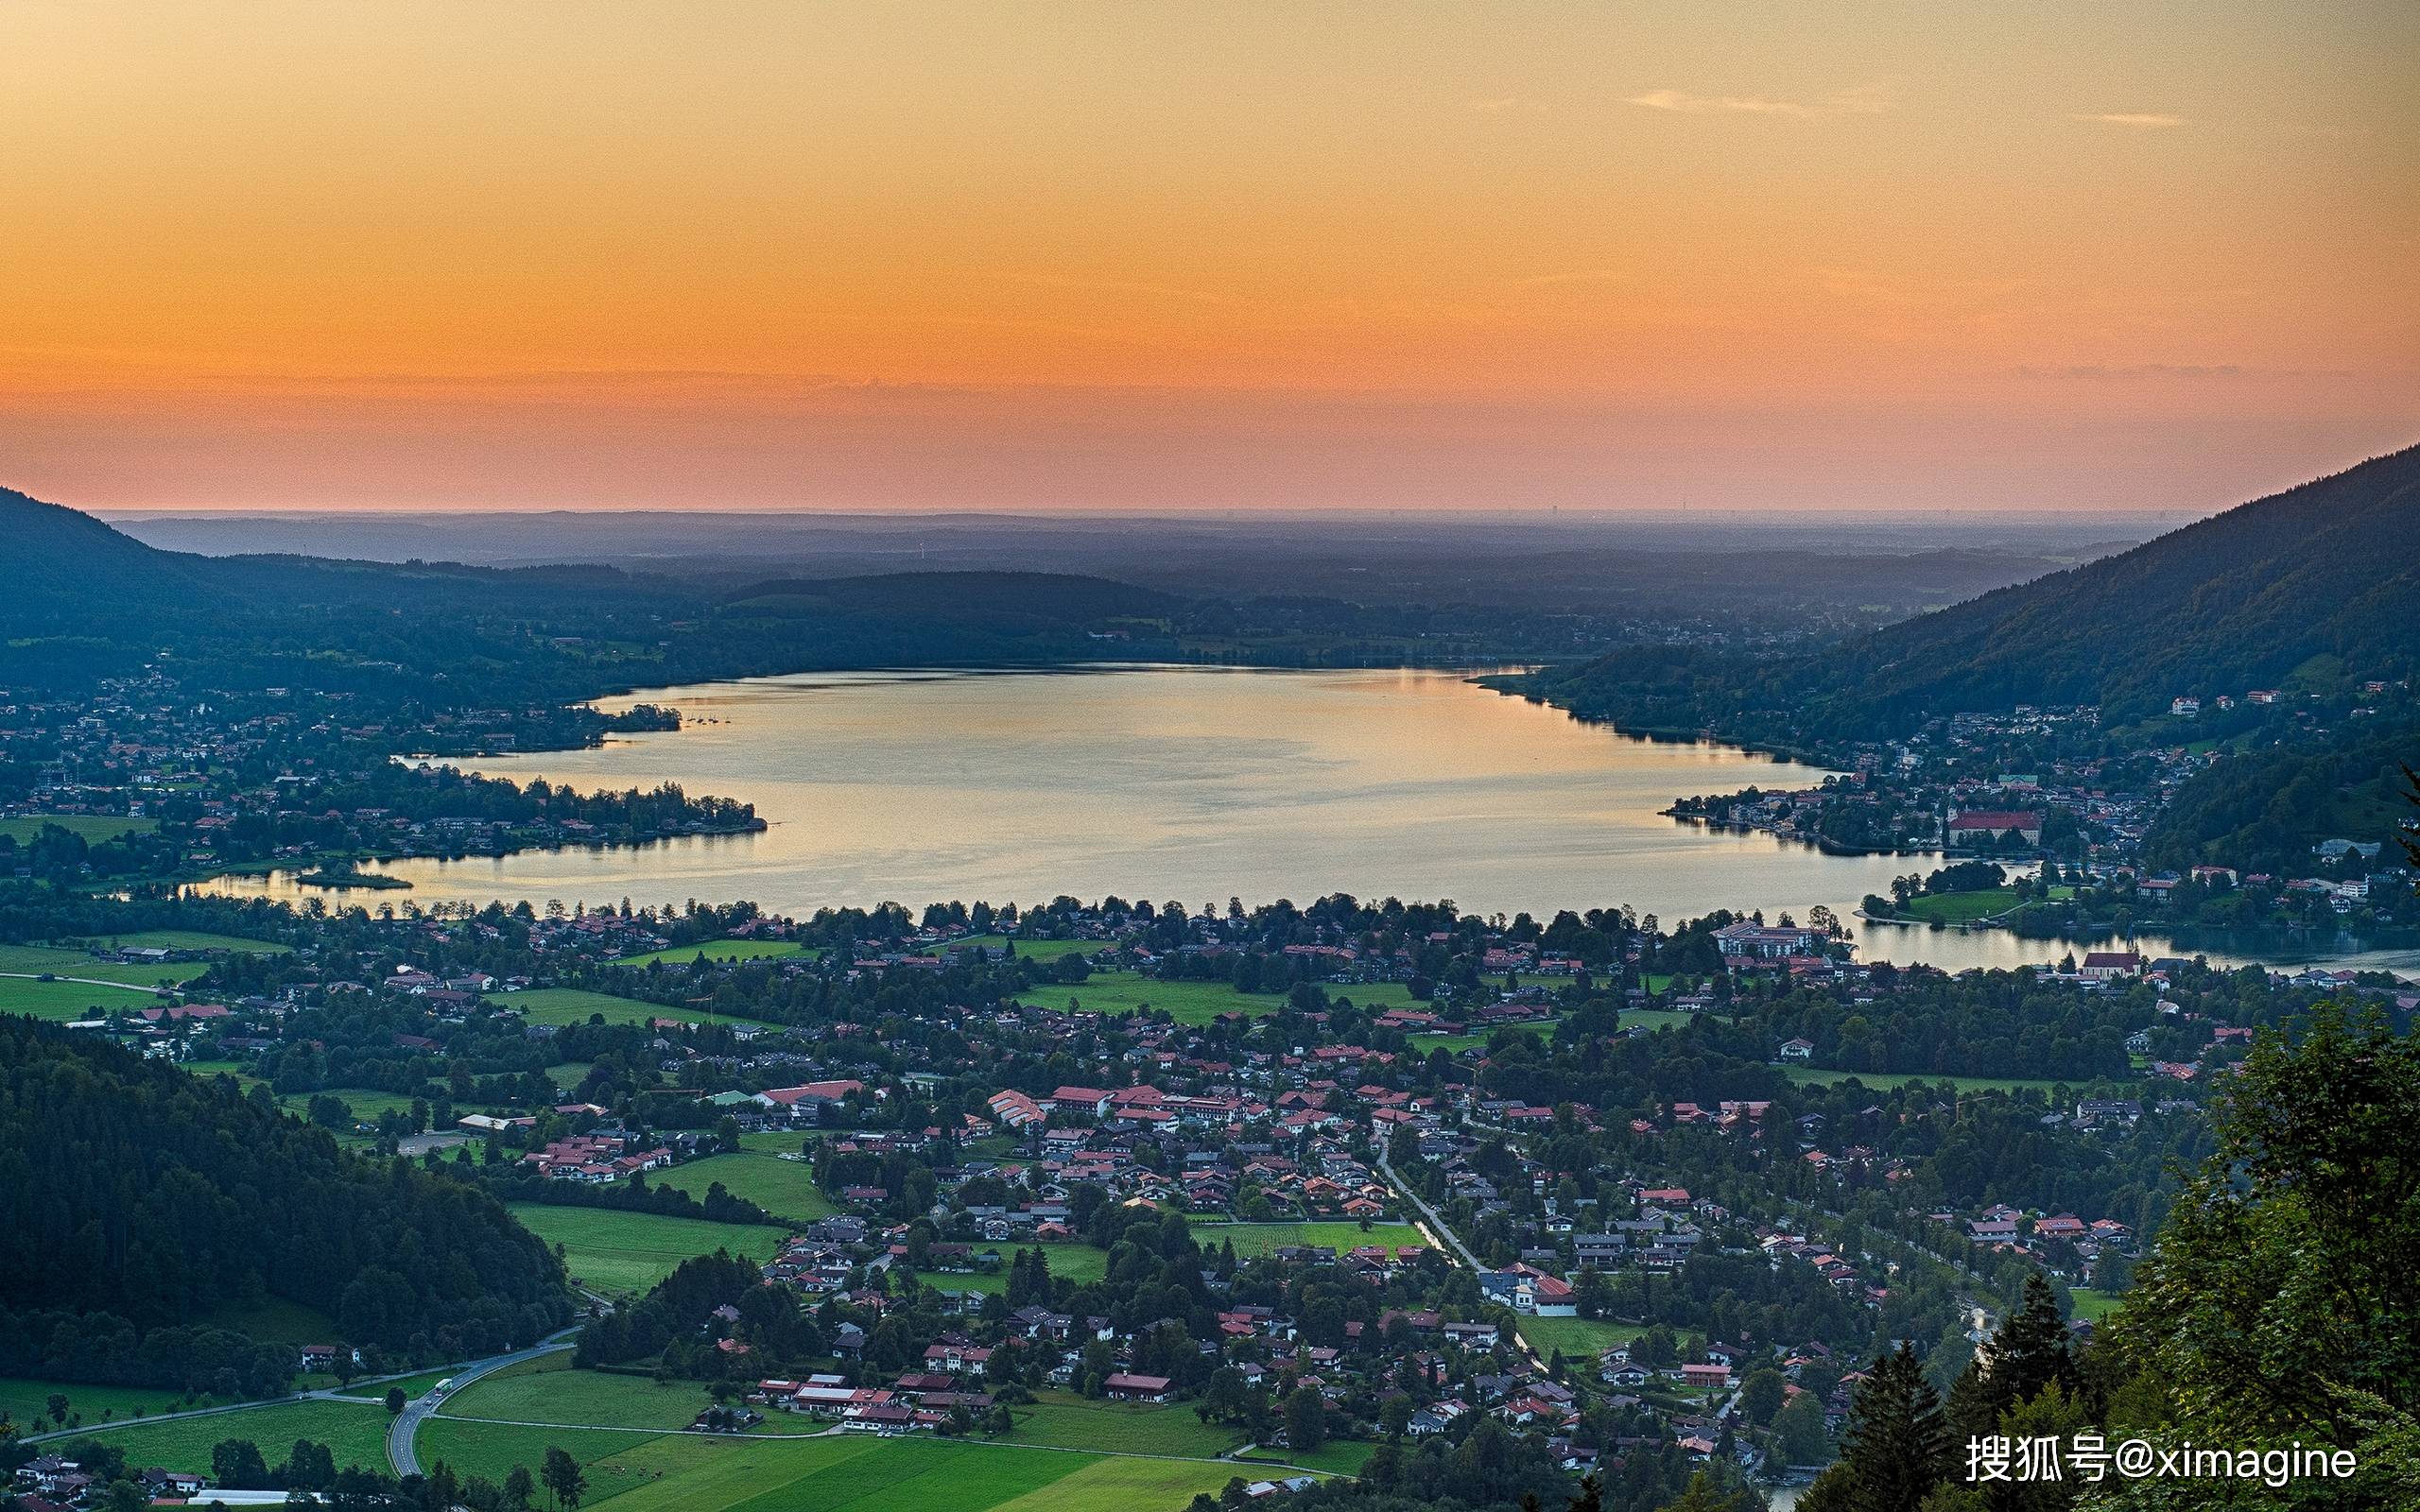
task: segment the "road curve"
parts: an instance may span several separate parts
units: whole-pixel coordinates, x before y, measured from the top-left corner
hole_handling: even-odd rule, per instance
[[[421,1424],[435,1412],[441,1400],[433,1390],[408,1401],[391,1422],[387,1440],[387,1453],[392,1471],[399,1477],[421,1473],[413,1440]],[[458,1366],[451,1376],[456,1390],[483,1376],[514,1364],[572,1349],[573,1344],[565,1335],[577,1330],[565,1330],[539,1345]]]

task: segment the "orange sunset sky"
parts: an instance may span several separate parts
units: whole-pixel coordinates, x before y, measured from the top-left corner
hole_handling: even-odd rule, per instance
[[[2420,8],[2404,3],[1236,4],[246,3],[0,0],[0,483],[81,507],[2218,507],[2420,438]]]

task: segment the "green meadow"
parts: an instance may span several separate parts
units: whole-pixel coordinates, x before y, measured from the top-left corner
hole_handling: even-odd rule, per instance
[[[1043,1391],[1033,1405],[1012,1409],[1016,1426],[1000,1441],[1113,1453],[1215,1457],[1235,1450],[1243,1442],[1240,1431],[1233,1426],[1202,1422],[1189,1407],[1095,1400],[1061,1391]]]
[[[797,957],[811,959],[822,954],[821,950],[784,940],[719,939],[681,945],[614,959],[607,964],[623,967],[645,968],[660,963],[672,967],[687,966],[702,955],[710,963]]]
[[[96,958],[80,943],[0,945],[0,1012],[18,1012],[60,1021],[78,1019],[93,1013],[157,1005],[156,989],[185,983],[208,971],[207,961],[147,964],[121,963]],[[91,940],[94,946],[258,952],[283,952],[285,946],[231,936],[182,931],[147,931]],[[81,980],[30,981],[43,974]]]
[[[533,988],[493,997],[493,1004],[519,1011],[529,1022],[561,1025],[588,1022],[593,1015],[601,1015],[607,1022],[646,1022],[660,1018],[693,1022],[703,1022],[710,1016],[691,1008],[667,1006],[634,999],[577,988]]]
[[[334,1096],[346,1105],[354,1121],[373,1124],[388,1111],[408,1112],[414,1100],[412,1096],[372,1089],[336,1088],[314,1092],[290,1093],[278,1099],[281,1108],[300,1118],[307,1118],[310,1099],[314,1096]],[[465,1106],[457,1112],[475,1110]]]
[[[1162,980],[1128,971],[1098,971],[1081,984],[1041,984],[1016,995],[1016,1001],[1029,1005],[1115,1014],[1149,1008],[1167,1012],[1180,1023],[1205,1024],[1221,1015],[1265,1016],[1276,1012],[1287,1001],[1283,994],[1240,992],[1225,980]],[[1389,982],[1363,984],[1320,984],[1331,1000],[1345,1000],[1364,1009],[1406,1008],[1427,1005],[1412,996],[1407,983]],[[1089,942],[1031,942],[1080,947]],[[1028,942],[1018,942],[1022,953]]]
[[[561,1448],[579,1462],[589,1480],[588,1505],[706,1457],[712,1442],[702,1437],[667,1435],[658,1430],[548,1426],[466,1420],[443,1414],[425,1419],[415,1437],[415,1454],[424,1471],[441,1462],[464,1476],[477,1475],[499,1483],[518,1465],[537,1475],[549,1448]]]
[[[1017,995],[1017,1001],[1032,1006],[1117,1014],[1150,1008],[1167,1012],[1179,1022],[1202,1025],[1224,1014],[1265,1015],[1274,1012],[1285,1000],[1276,995],[1240,993],[1225,981],[1162,981],[1129,971],[1098,971],[1082,984],[1049,984],[1034,987]]]
[[[1379,1446],[1373,1441],[1332,1439],[1306,1452],[1263,1447],[1238,1457],[1245,1463],[1260,1463],[1269,1466],[1268,1476],[1274,1477],[1291,1473],[1291,1467],[1332,1475],[1357,1476]]]
[[[1508,1030],[1523,1034],[1538,1040],[1551,1040],[1559,1021],[1554,1019],[1520,1022],[1483,1032],[1459,1035],[1415,1034],[1408,1036],[1409,1043],[1416,1050],[1424,1054],[1436,1049],[1444,1049],[1449,1055],[1472,1048],[1484,1048],[1496,1033]]]
[[[1059,1243],[1037,1246],[1030,1241],[1021,1246],[1013,1240],[994,1244],[976,1242],[975,1250],[978,1255],[988,1248],[997,1249],[1002,1258],[1001,1269],[988,1273],[925,1270],[917,1273],[921,1282],[938,1290],[953,1292],[1006,1293],[1008,1267],[1018,1248],[1041,1248],[1052,1277],[1067,1279],[1080,1284],[1098,1280],[1105,1275],[1107,1253],[1087,1244]]]
[[[106,1421],[132,1418],[138,1410],[147,1416],[185,1406],[212,1404],[212,1399],[200,1398],[191,1404],[184,1401],[182,1393],[163,1389],[94,1385],[29,1378],[0,1377],[0,1412],[23,1433],[48,1432],[47,1399],[54,1394],[66,1396],[71,1420],[79,1417],[87,1429]],[[42,1429],[32,1427],[38,1416],[46,1418]]]
[[[657,1439],[616,1452],[590,1466],[591,1507],[610,1506],[618,1512],[717,1512],[746,1505],[753,1512],[1180,1512],[1195,1494],[1216,1495],[1238,1470],[1232,1462],[1098,1455],[994,1443],[835,1435],[782,1440],[688,1437],[676,1448]]]
[[[1017,938],[1013,942],[1017,956],[1039,961],[1055,961],[1070,954],[1088,954],[1108,948],[1107,942],[1096,940],[1063,940]],[[979,946],[991,951],[998,951],[1011,942],[1006,936],[988,935],[953,940],[940,949],[956,952]]]
[[[1536,1352],[1548,1357],[1559,1349],[1570,1359],[1592,1359],[1603,1350],[1632,1341],[1646,1332],[1641,1326],[1573,1316],[1522,1316],[1518,1321],[1518,1332]]]
[[[45,825],[55,825],[78,835],[89,843],[98,843],[129,833],[148,833],[157,829],[157,821],[149,818],[131,818],[120,816],[61,815],[30,815],[0,818],[0,833],[22,846],[30,844]]]
[[[1622,1011],[1619,1016],[1619,1025],[1624,1028],[1636,1026],[1651,1030],[1668,1028],[1685,1029],[1690,1023],[1707,1015],[1670,1010],[1640,1009]]]
[[[285,954],[289,948],[278,943],[212,933],[179,930],[153,930],[123,933],[97,939],[94,942],[127,948],[154,948],[177,950],[223,951],[234,954]]]
[[[1269,1254],[1286,1246],[1323,1246],[1339,1252],[1372,1245],[1392,1247],[1426,1245],[1416,1227],[1407,1223],[1378,1222],[1365,1231],[1356,1220],[1262,1223],[1201,1223],[1195,1226],[1195,1242],[1206,1248],[1232,1242],[1239,1260]]]
[[[2015,888],[2002,888],[1919,895],[1910,900],[1898,909],[1902,917],[1928,923],[1963,924],[2000,914],[2016,905],[2019,900]]]
[[[0,946],[0,972],[38,974],[49,973],[145,988],[177,984],[200,974],[209,968],[206,962],[131,964],[103,960],[78,947],[26,944]]]
[[[25,1014],[60,1022],[102,1015],[113,1010],[135,1009],[159,1005],[161,1001],[152,989],[128,987],[107,987],[60,981],[44,982],[26,977],[0,977],[0,1012]]]
[[[599,1428],[666,1431],[685,1427],[714,1402],[705,1386],[694,1381],[658,1383],[650,1377],[573,1368],[568,1350],[521,1363],[477,1380],[450,1397],[441,1409],[440,1418],[498,1419],[515,1422],[558,1422]],[[799,1418],[800,1427],[820,1426]]]
[[[682,1191],[702,1201],[710,1186],[719,1181],[732,1195],[752,1202],[775,1216],[807,1222],[836,1213],[837,1208],[813,1181],[811,1162],[802,1160],[786,1160],[774,1153],[744,1148],[740,1152],[717,1155],[648,1176],[652,1185]],[[800,1143],[798,1135],[772,1136],[786,1142],[788,1148],[796,1151]]]
[[[686,1259],[721,1249],[763,1261],[771,1258],[786,1231],[769,1226],[728,1224],[612,1210],[516,1203],[508,1205],[514,1217],[551,1246],[562,1246],[570,1273],[595,1291],[630,1296],[646,1291]]]
[[[208,1473],[213,1447],[222,1439],[248,1439],[256,1444],[271,1466],[284,1459],[297,1438],[329,1444],[338,1468],[354,1465],[383,1470],[386,1467],[385,1439],[389,1418],[382,1404],[328,1400],[283,1400],[205,1416],[112,1426],[94,1435],[123,1449],[130,1467],[165,1469],[186,1473]]]

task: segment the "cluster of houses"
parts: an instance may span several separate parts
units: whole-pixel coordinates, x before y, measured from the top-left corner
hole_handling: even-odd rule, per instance
[[[69,1512],[77,1506],[89,1504],[102,1488],[99,1479],[80,1462],[46,1453],[30,1459],[13,1471],[8,1490],[23,1512]],[[209,1487],[207,1476],[155,1468],[129,1469],[126,1475],[154,1502],[192,1499]]]
[[[604,1183],[671,1165],[675,1155],[669,1147],[634,1148],[631,1141],[622,1135],[594,1132],[567,1136],[524,1155],[522,1164],[536,1174],[552,1178]]]

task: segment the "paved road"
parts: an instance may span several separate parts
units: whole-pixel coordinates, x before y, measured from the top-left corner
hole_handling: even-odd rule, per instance
[[[1434,1243],[1442,1242],[1451,1255],[1476,1273],[1493,1269],[1483,1263],[1433,1208],[1399,1177],[1382,1149],[1376,1152],[1376,1166],[1383,1177],[1420,1215],[1416,1226]],[[1542,1375],[1547,1372],[1547,1361],[1524,1334],[1519,1333],[1516,1329],[1511,1342],[1526,1355]]]
[[[273,1397],[176,1411],[148,1413],[140,1418],[123,1417],[103,1424],[89,1423],[74,1428],[23,1436],[19,1442],[31,1443],[53,1439],[86,1436],[102,1428],[115,1428],[248,1411],[289,1401],[320,1400],[381,1403],[383,1397],[357,1395],[363,1387],[372,1387],[426,1373],[417,1369],[357,1379],[338,1388],[322,1388]]]
[[[397,1477],[421,1473],[413,1442],[420,1424],[434,1413],[441,1400],[433,1390],[408,1402],[391,1422],[387,1443],[390,1467]],[[456,1390],[498,1368],[574,1348],[568,1336],[577,1328],[564,1330],[537,1346],[457,1367],[451,1378]]]
[[[106,988],[155,996],[164,991],[174,993],[174,984],[157,988],[151,985],[69,976],[53,973],[0,972],[0,978],[40,981],[45,980]]]
[[[1376,1166],[1383,1177],[1421,1216],[1420,1227],[1432,1243],[1441,1244],[1475,1273],[1488,1270],[1433,1208],[1398,1177],[1383,1150],[1376,1153]]]

